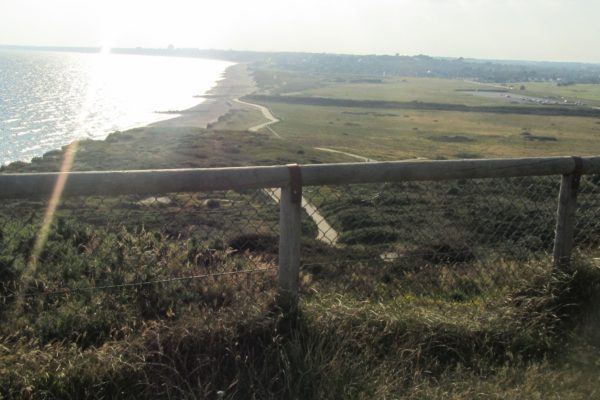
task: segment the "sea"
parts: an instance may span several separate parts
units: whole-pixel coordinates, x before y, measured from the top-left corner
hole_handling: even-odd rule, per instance
[[[225,69],[234,64],[223,61],[189,58],[102,53],[80,53],[14,50],[0,50],[0,166],[15,161],[27,161],[79,139],[101,140],[112,132],[149,124],[178,116],[172,112],[190,108],[204,101],[200,96],[204,95],[222,79]]]

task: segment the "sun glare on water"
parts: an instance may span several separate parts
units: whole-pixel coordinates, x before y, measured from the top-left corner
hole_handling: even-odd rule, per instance
[[[51,196],[48,202],[43,221],[37,236],[27,269],[23,275],[25,280],[32,279],[36,270],[39,257],[43,250],[46,243],[55,214],[59,204],[73,164],[78,148],[78,141],[73,141],[66,149],[58,176]],[[99,81],[102,75],[107,68],[109,62],[110,50],[110,46],[103,46],[100,50],[89,87],[89,89],[77,120],[77,127],[82,126],[92,111],[95,94],[98,89]]]
[[[76,104],[76,113],[68,130],[72,143],[65,149],[60,171],[57,175],[56,182],[45,212],[27,268],[23,275],[25,280],[32,279],[35,274],[40,256],[44,248],[78,150],[78,139],[105,139],[107,132],[127,129],[176,116],[176,111],[190,108],[202,101],[194,95],[205,93],[214,85],[215,77],[230,63],[201,60],[182,59],[174,57],[149,57],[136,55],[112,54],[110,46],[104,45],[98,53],[80,56],[83,74],[81,102]]]

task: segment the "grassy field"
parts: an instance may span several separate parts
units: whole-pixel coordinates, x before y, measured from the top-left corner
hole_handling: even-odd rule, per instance
[[[270,134],[227,130],[208,130],[192,127],[170,128],[148,127],[113,133],[105,141],[79,141],[73,171],[94,170],[213,167],[284,164],[293,162],[304,163],[334,162],[343,158],[334,154],[327,155],[301,144],[294,144],[275,139]],[[0,172],[59,171],[63,156],[63,149],[47,153],[42,157],[34,158],[31,163],[16,162],[0,168]]]
[[[543,97],[548,96],[561,96],[571,101],[581,101],[591,106],[600,107],[600,85],[588,84],[576,84],[563,86],[559,86],[555,83],[528,82],[514,84],[514,88],[520,88],[521,85],[525,86],[525,91],[517,91],[519,92],[527,95]],[[516,92],[517,90],[512,90]]]
[[[358,76],[302,74],[289,71],[271,70],[266,69],[255,72],[260,85],[258,93],[294,96],[325,97],[364,100],[408,101],[462,104],[476,106],[491,106],[510,103],[471,95],[468,91],[486,90],[503,91],[515,95],[524,95],[543,98],[549,96],[564,97],[571,101],[581,101],[592,106],[600,106],[600,85],[582,84],[559,86],[553,82],[521,82],[489,85],[473,83],[468,81],[437,78],[391,77],[371,77],[367,78]],[[525,90],[521,90],[521,86],[525,86]]]
[[[555,83],[526,82],[509,84],[504,88],[481,85],[464,81],[435,78],[397,78],[384,80],[380,83],[333,83],[323,87],[282,94],[287,95],[312,96],[369,100],[404,101],[416,101],[491,106],[505,103],[497,100],[474,96],[467,91],[489,90],[500,91],[504,90],[511,95],[523,95],[543,98],[552,96],[557,97],[563,97],[571,102],[580,101],[592,106],[600,106],[600,85],[588,84],[581,84],[566,86],[559,86]],[[522,85],[525,89],[521,90]]]
[[[402,398],[406,399],[487,398],[526,399],[530,398],[583,399],[597,395],[597,312],[592,308],[600,278],[595,268],[581,264],[575,277],[551,278],[547,264],[498,265],[497,269],[470,269],[459,284],[481,290],[466,301],[455,296],[459,281],[449,281],[443,271],[427,269],[410,274],[370,268],[348,261],[343,272],[330,269],[303,271],[301,314],[289,321],[272,309],[275,281],[273,274],[183,282],[126,290],[28,298],[23,306],[10,302],[2,305],[0,392],[6,398],[218,398],[218,390],[227,398]],[[178,274],[225,270],[237,260],[227,253],[184,242],[170,242],[147,232],[114,233],[77,224],[59,224],[49,243],[35,285],[81,284],[113,279],[117,282],[166,278]],[[34,233],[14,225],[3,228],[2,258],[15,257],[14,249],[24,246]],[[254,260],[269,266],[269,252],[255,253]],[[505,276],[503,287],[490,288],[486,281]],[[19,275],[18,267],[4,272]],[[106,276],[107,266],[114,270]]]
[[[116,285],[255,268],[274,268],[277,259],[276,206],[261,192],[179,195],[151,198],[76,199],[62,203],[34,272],[28,258],[36,241],[44,200],[2,204],[0,211],[0,398],[372,399],[588,399],[600,396],[597,372],[600,367],[600,271],[587,252],[578,254],[572,272],[555,274],[546,252],[551,245],[557,180],[538,185],[516,179],[508,196],[496,182],[392,185],[348,188],[306,189],[305,193],[341,234],[340,246],[328,246],[313,239],[315,227],[305,220],[299,313],[285,318],[275,306],[276,280],[275,271],[103,290],[44,295],[39,293],[59,288]],[[169,168],[353,161],[349,156],[313,149],[322,146],[379,159],[505,157],[600,153],[598,119],[592,118],[293,105],[276,102],[266,104],[281,121],[271,127],[284,138],[280,139],[268,132],[251,133],[244,130],[265,120],[257,110],[240,105],[209,129],[148,127],[112,134],[105,142],[81,141],[73,169],[77,170]],[[260,70],[255,73],[262,93],[375,100],[453,102],[476,105],[495,105],[456,90],[474,86],[465,82],[432,79],[386,80],[379,84],[358,76],[303,75],[288,71]],[[473,249],[447,247],[454,239],[486,237],[486,245],[522,250],[521,257],[495,257],[493,263],[466,254]],[[2,168],[1,172],[57,171],[64,153],[55,150],[29,164],[17,163]],[[380,258],[381,244],[403,244],[402,250],[422,258],[386,263]],[[593,220],[597,206],[590,193],[580,199]],[[452,258],[427,255],[427,250],[450,252]],[[595,236],[596,223],[585,225],[587,236]],[[583,184],[596,188],[598,180],[590,179]],[[527,224],[529,237],[517,231]],[[541,248],[541,258],[529,256]],[[29,217],[29,208],[40,211]]]
[[[265,103],[282,122],[274,126],[278,133],[294,143],[310,143],[317,147],[326,147],[358,154],[376,159],[389,160],[422,157],[431,159],[442,158],[476,158],[542,156],[574,154],[591,155],[600,153],[600,142],[596,139],[600,133],[600,120],[590,118],[493,114],[489,113],[469,113],[433,111],[347,108]]]
[[[354,83],[350,82],[340,83],[330,83],[324,87],[314,88],[295,92],[281,93],[284,95],[318,97],[342,98],[364,100],[405,101],[414,101],[463,104],[468,105],[497,105],[498,101],[478,98],[464,91],[483,89],[482,86],[464,81],[435,78],[395,78],[383,80],[379,83]]]
[[[548,263],[498,263],[495,268],[470,266],[457,276],[450,266],[403,273],[390,267],[376,268],[345,258],[341,250],[336,257],[348,260],[342,265],[305,269],[302,274],[300,314],[291,319],[282,317],[273,306],[275,276],[271,273],[170,283],[129,289],[31,297],[18,302],[10,298],[0,306],[3,322],[0,332],[0,394],[7,398],[340,398],[466,399],[477,398],[527,399],[531,398],[578,399],[593,398],[599,391],[595,374],[597,369],[600,315],[595,307],[600,279],[597,267],[580,263],[574,275],[552,276]],[[33,281],[29,281],[26,294],[57,287],[132,282],[191,274],[226,271],[234,265],[242,269],[249,260],[266,268],[273,263],[273,249],[253,250],[249,259],[189,241],[174,241],[150,231],[116,231],[60,219],[55,225]],[[0,258],[4,264],[3,282],[20,278],[35,231],[16,222],[2,223]],[[460,288],[470,293],[468,299],[455,295]],[[315,252],[320,245],[307,243]],[[502,279],[503,285],[489,285]]]
[[[221,117],[216,123],[212,124],[211,128],[215,130],[231,130],[244,131],[250,127],[258,125],[266,121],[261,112],[256,108],[241,104],[235,103],[231,112]]]
[[[273,127],[279,134],[293,142],[310,143],[317,147],[325,147],[357,154],[376,159],[388,160],[421,157],[432,159],[439,158],[475,158],[541,156],[574,154],[581,155],[599,154],[600,118],[506,114],[479,112],[472,113],[445,111],[357,108],[292,104],[280,102],[264,102],[281,121]],[[447,104],[461,104],[472,106],[531,108],[529,104],[514,104],[470,95],[463,90],[504,90],[497,87],[490,87],[458,80],[431,78],[378,78],[376,83],[350,76],[312,75],[294,74],[290,71],[262,70],[257,73],[260,93],[274,94],[292,97],[319,97],[339,99],[410,102],[414,101]],[[600,97],[600,85],[557,86],[549,83],[527,83],[525,92],[520,90],[520,84],[505,85],[510,92],[543,97],[550,96],[580,94],[579,100],[592,101]]]

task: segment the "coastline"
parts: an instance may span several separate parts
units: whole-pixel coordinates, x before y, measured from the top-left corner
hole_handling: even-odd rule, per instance
[[[176,115],[174,117],[120,131],[114,131],[101,140],[82,140],[78,143],[92,146],[96,151],[103,147],[109,147],[107,143],[116,141],[120,136],[128,137],[132,134],[142,134],[148,131],[160,130],[164,134],[161,143],[154,143],[163,149],[168,146],[168,134],[176,132],[182,128],[201,129],[207,129],[232,109],[234,100],[251,93],[256,90],[256,85],[246,63],[237,63],[226,68],[221,79],[217,81],[215,86],[205,94],[198,97],[205,97],[205,101],[188,109],[169,112]],[[58,149],[50,150],[28,162],[20,161],[14,161],[0,167],[0,173],[35,171],[55,171],[60,164],[65,151],[72,143]],[[128,141],[130,151],[135,152],[143,151],[154,152],[161,149],[151,149],[139,148],[132,141]],[[77,160],[86,161],[88,151],[80,146]],[[115,163],[114,168],[122,167]],[[88,163],[93,166],[97,163]],[[178,163],[173,159],[173,164]],[[149,154],[149,159],[153,158]]]
[[[166,128],[173,127],[191,126],[202,128],[208,128],[231,110],[234,100],[249,94],[256,90],[256,85],[254,80],[248,70],[248,65],[244,63],[237,63],[226,68],[222,79],[220,79],[214,87],[205,94],[197,97],[205,98],[205,101],[189,109],[173,112],[176,117],[152,123],[146,126],[162,127]]]

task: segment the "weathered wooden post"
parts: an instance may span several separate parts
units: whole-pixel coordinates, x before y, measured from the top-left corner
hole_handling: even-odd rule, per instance
[[[583,164],[582,158],[574,157],[575,167],[573,173],[562,175],[560,190],[558,200],[557,218],[553,254],[554,264],[555,268],[564,271],[568,270],[570,266],[576,215],[577,197]]]
[[[292,165],[288,165],[290,176],[290,184],[281,188],[280,203],[280,215],[279,228],[280,232],[279,245],[279,267],[278,280],[279,284],[278,303],[284,313],[294,312],[297,308],[300,259],[301,223],[302,179],[300,166],[296,164]]]

